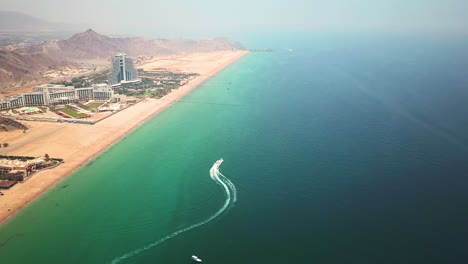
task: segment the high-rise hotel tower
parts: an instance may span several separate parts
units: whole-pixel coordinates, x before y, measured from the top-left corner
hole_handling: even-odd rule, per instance
[[[109,84],[112,85],[122,83],[138,81],[137,76],[137,72],[133,65],[133,61],[125,54],[121,53],[120,54],[116,54],[112,56],[111,61],[112,59],[112,71],[108,74]]]

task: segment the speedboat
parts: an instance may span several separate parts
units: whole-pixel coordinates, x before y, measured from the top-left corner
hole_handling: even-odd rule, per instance
[[[202,260],[196,256],[194,255],[192,255],[192,259],[197,262],[202,262]]]

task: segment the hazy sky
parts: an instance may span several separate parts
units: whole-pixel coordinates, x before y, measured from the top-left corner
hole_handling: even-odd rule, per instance
[[[0,0],[2,10],[6,10],[23,12],[55,22],[63,22],[86,25],[102,32],[154,36],[197,36],[201,37],[223,35],[227,36],[245,32],[283,30],[322,30],[345,31],[416,31],[468,33],[468,0],[287,0],[166,0],[76,0]]]

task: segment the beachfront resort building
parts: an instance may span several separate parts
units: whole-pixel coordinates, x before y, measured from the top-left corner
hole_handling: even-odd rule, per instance
[[[12,186],[15,182],[19,181],[23,181],[30,176],[35,172],[48,168],[57,166],[64,161],[61,159],[49,159],[47,153],[44,157],[40,157],[36,158],[32,157],[19,157],[21,156],[14,157],[0,156],[0,183],[0,187],[6,189]]]
[[[10,180],[22,181],[32,173],[32,172],[38,168],[41,168],[47,164],[46,159],[42,157],[27,160],[13,159],[2,158],[0,160],[0,179],[3,180],[7,179]]]
[[[123,53],[112,55],[111,59],[112,65],[112,69],[108,76],[110,86],[111,85],[118,85],[128,83],[135,83],[141,81],[137,77],[137,71],[134,66],[131,58],[127,57],[127,55]]]
[[[73,86],[69,86],[50,84],[45,84],[36,87],[32,92],[11,96],[0,99],[0,110],[12,109],[27,106],[57,105],[62,104],[67,104],[79,101],[95,100],[96,101],[106,101],[111,99],[114,95],[112,87],[106,84],[96,84],[91,87],[79,88],[74,88]]]

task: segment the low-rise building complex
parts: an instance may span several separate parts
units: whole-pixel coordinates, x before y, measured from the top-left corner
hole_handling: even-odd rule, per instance
[[[33,106],[52,105],[67,104],[79,101],[93,100],[98,101],[106,101],[111,99],[114,95],[113,88],[106,84],[96,84],[91,87],[79,88],[75,88],[72,86],[68,86],[52,84],[45,84],[36,87],[32,92],[25,93],[7,97],[0,99],[0,110],[3,110],[17,108],[25,106]]]
[[[0,179],[5,180],[11,180],[22,181],[28,177],[32,172],[51,166],[52,162],[43,157],[27,160],[15,159],[0,158]]]

